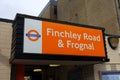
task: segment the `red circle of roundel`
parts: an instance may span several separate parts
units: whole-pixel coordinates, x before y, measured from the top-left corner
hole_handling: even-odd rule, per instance
[[[38,37],[40,36],[38,32],[39,31],[34,30],[30,30],[29,32],[28,30],[27,36],[30,41],[36,41],[40,38]],[[37,36],[34,38],[33,39],[30,35],[32,34],[30,33],[35,33],[35,35],[39,35],[39,36]]]

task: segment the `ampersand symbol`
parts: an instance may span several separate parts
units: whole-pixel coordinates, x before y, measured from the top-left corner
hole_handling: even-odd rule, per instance
[[[64,46],[63,42],[61,41],[63,40],[58,40],[58,47],[59,47],[63,48]]]

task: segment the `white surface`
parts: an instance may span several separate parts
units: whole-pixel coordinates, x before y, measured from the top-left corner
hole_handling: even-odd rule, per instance
[[[23,52],[26,53],[42,53],[42,22],[38,20],[26,19],[25,18],[24,32],[24,47]],[[29,30],[33,30],[33,29],[38,31],[41,36],[38,40],[34,42],[29,40],[27,36],[26,37],[26,32],[27,34]]]

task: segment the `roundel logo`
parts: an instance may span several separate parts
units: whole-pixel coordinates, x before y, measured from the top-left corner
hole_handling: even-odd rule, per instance
[[[29,30],[27,34],[26,32],[26,35],[30,41],[37,41],[41,36],[37,30]]]

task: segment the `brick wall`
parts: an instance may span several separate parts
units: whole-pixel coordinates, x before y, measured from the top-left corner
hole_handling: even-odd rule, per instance
[[[12,26],[11,28],[12,24],[11,23],[1,22],[0,23],[0,80],[10,80],[10,71],[11,73],[10,68],[9,60],[11,51],[9,50],[11,50],[11,46],[12,32]]]
[[[102,71],[120,71],[120,40],[119,38],[119,43],[117,49],[114,50],[110,47],[107,39],[109,37],[106,37],[106,41],[107,51],[108,57],[110,60],[110,62],[107,62],[102,64],[98,64],[94,65],[94,74],[95,78],[94,76],[95,80],[100,80],[100,77],[99,72]]]

